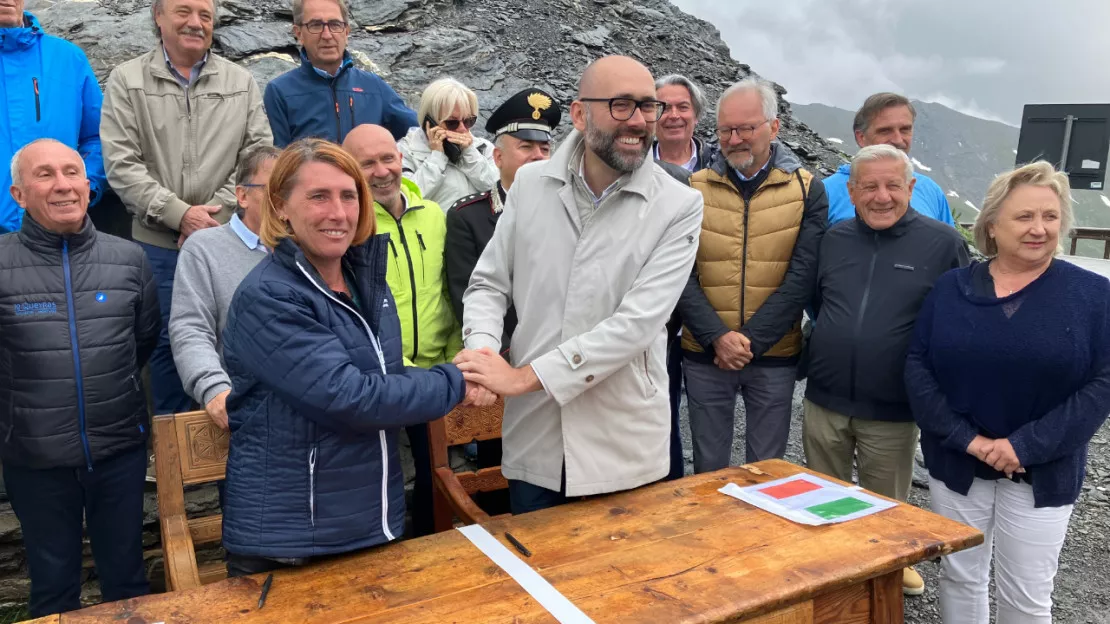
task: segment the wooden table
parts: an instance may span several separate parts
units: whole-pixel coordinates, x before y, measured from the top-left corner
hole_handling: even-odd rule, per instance
[[[484,526],[501,541],[507,529],[534,553],[524,560],[596,622],[745,622],[764,624],[903,622],[902,570],[905,566],[980,544],[984,539],[979,531],[906,504],[850,523],[820,527],[801,526],[767,513],[716,491],[728,481],[745,486],[795,474],[805,469],[775,460],[696,476],[489,523]],[[114,622],[133,624],[300,622],[321,623],[501,622],[526,623],[555,621],[538,603],[457,531],[448,531],[299,570],[276,572],[264,609],[256,609],[263,575],[224,581],[193,590],[104,604],[42,621],[58,624]]]

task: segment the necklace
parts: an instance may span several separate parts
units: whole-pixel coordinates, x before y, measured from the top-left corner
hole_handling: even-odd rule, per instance
[[[996,263],[992,261],[987,269],[991,273],[997,287],[1007,291],[1007,296],[1013,295],[1016,292],[1024,288],[1034,281],[1048,269],[1047,265],[1032,272],[1023,272],[1009,273],[1000,268]],[[1002,282],[1009,281],[1012,276],[1017,276],[1016,282],[1011,282],[1017,287],[1012,287]],[[999,279],[1005,276],[1006,280]]]

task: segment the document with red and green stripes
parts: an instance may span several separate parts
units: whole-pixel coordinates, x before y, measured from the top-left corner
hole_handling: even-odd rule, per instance
[[[848,521],[867,516],[894,507],[897,503],[872,495],[857,487],[848,487],[808,474],[804,473],[766,483],[743,487],[730,483],[718,490],[722,493],[731,496],[766,511],[798,523],[815,526]]]

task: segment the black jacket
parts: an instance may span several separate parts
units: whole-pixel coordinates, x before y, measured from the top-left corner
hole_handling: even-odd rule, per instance
[[[156,288],[144,251],[134,243],[97,232],[88,218],[79,233],[64,237],[46,230],[27,214],[19,232],[0,236],[0,456],[5,463],[36,469],[82,467],[92,471],[98,462],[145,443],[148,427],[145,398],[138,374],[156,346],[161,324]]]
[[[895,225],[885,230],[874,230],[858,219],[840,222],[826,232],[820,248],[815,306],[817,315],[809,345],[810,362],[806,398],[814,403],[849,417],[885,421],[913,421],[902,375],[918,310],[940,276],[951,269],[968,265],[969,259],[966,243],[952,227],[909,210]]]
[[[446,235],[444,257],[448,289],[452,306],[461,327],[463,320],[463,296],[468,286],[471,275],[479,258],[493,235],[506,195],[499,182],[495,190],[460,198],[448,211],[446,218]],[[512,334],[517,323],[515,308],[510,306],[505,318],[501,349],[503,354],[507,352]],[[500,201],[494,204],[492,192],[498,192]]]

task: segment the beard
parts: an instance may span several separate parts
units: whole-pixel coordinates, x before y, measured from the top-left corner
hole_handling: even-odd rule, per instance
[[[755,160],[755,156],[750,146],[745,150],[735,149],[728,151],[725,155],[728,162],[734,169],[742,171],[752,166]]]
[[[646,130],[640,135],[643,139],[639,153],[631,156],[620,152],[617,147],[617,139],[618,131],[606,132],[598,128],[594,125],[589,109],[586,110],[587,126],[585,136],[587,146],[608,166],[614,170],[623,173],[630,173],[642,166],[648,154],[654,135]]]

